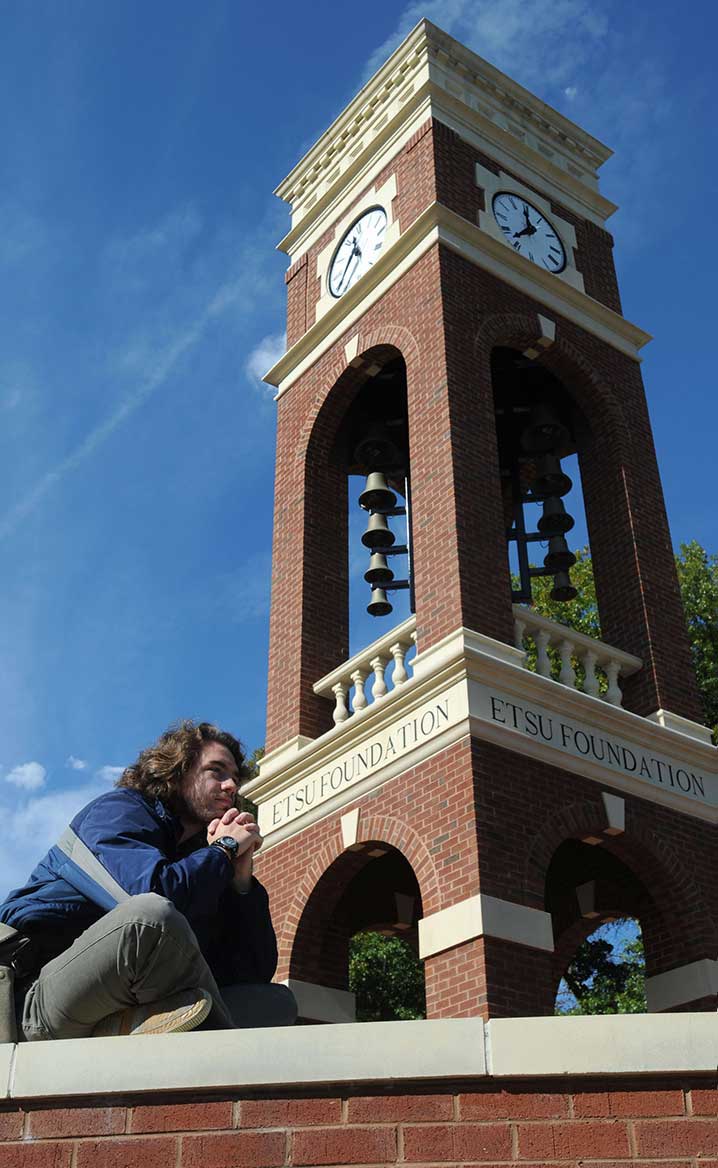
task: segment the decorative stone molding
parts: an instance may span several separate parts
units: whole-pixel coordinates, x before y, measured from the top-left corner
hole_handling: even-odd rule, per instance
[[[483,935],[553,952],[554,947],[551,916],[546,912],[484,894],[479,894],[451,906],[419,921],[419,955],[423,959],[465,943]]]
[[[649,334],[597,300],[535,264],[486,231],[439,203],[432,203],[401,233],[387,254],[384,248],[375,264],[309,328],[266,374],[263,380],[277,387],[279,398],[324,353],[362,318],[368,309],[379,300],[436,244],[442,244],[536,300],[548,310],[564,316],[634,360],[639,360],[639,351],[651,338]]]
[[[659,710],[648,716],[651,720],[662,726],[703,743],[712,744],[712,733],[709,727],[663,709]]]
[[[648,1012],[665,1011],[718,993],[718,961],[705,958],[645,979]]]

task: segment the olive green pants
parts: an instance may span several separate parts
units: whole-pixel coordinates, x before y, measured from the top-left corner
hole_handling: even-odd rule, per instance
[[[179,991],[197,988],[207,990],[214,1002],[207,1024],[212,1029],[293,1024],[296,1016],[296,1003],[287,987],[276,985],[237,985],[219,989],[185,917],[165,898],[151,893],[131,897],[92,925],[65,951],[46,964],[26,995],[22,1020],[23,1037],[29,1041],[90,1036],[97,1023],[106,1016],[129,1007],[151,1003]]]

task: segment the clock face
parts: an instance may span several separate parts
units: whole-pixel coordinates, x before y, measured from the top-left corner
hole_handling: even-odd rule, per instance
[[[566,265],[566,255],[562,244],[555,230],[541,212],[519,195],[505,192],[495,194],[492,203],[493,214],[507,241],[515,250],[528,259],[554,273],[562,271]]]
[[[387,225],[387,215],[383,208],[377,206],[370,209],[362,214],[345,234],[336,251],[329,270],[329,290],[334,297],[341,297],[369,269],[378,257],[383,244]]]

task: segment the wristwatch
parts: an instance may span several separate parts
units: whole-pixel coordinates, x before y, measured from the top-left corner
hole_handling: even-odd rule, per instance
[[[210,847],[221,849],[230,861],[234,861],[238,853],[239,847],[237,840],[230,836],[225,836],[213,841],[210,845]]]

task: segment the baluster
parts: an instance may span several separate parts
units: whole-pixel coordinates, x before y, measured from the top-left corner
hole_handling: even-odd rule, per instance
[[[375,675],[374,683],[372,688],[373,700],[377,701],[385,696],[388,688],[384,676],[386,667],[388,663],[386,659],[380,656],[371,659],[370,665]]]
[[[525,620],[516,618],[514,623],[515,641],[515,647],[518,649],[523,651],[523,643],[526,626]]]
[[[368,674],[360,669],[356,669],[351,675],[351,679],[354,684],[355,692],[353,703],[353,710],[355,711],[366,708],[368,701],[365,691],[365,684]]]
[[[342,681],[332,686],[332,691],[335,696],[335,708],[333,714],[333,719],[336,724],[345,722],[350,716],[347,704],[348,687]]]
[[[551,677],[551,662],[548,653],[548,647],[550,643],[550,633],[545,630],[541,629],[535,633],[534,639],[536,644],[537,654],[537,672],[544,677]]]
[[[604,665],[608,683],[608,687],[605,696],[605,700],[609,703],[615,706],[622,706],[622,692],[618,684],[618,679],[620,668],[620,663],[614,660],[610,660]]]
[[[572,688],[575,687],[576,676],[572,661],[573,643],[567,638],[561,641],[559,649],[561,662],[561,667],[558,681],[564,685]]]
[[[402,684],[408,680],[408,675],[404,663],[407,647],[399,642],[389,648],[394,660],[393,681],[393,686],[396,687]]]
[[[582,662],[585,672],[584,687],[584,692],[588,695],[594,697],[599,697],[600,693],[599,679],[596,673],[597,657],[593,651],[587,650],[582,658]]]

